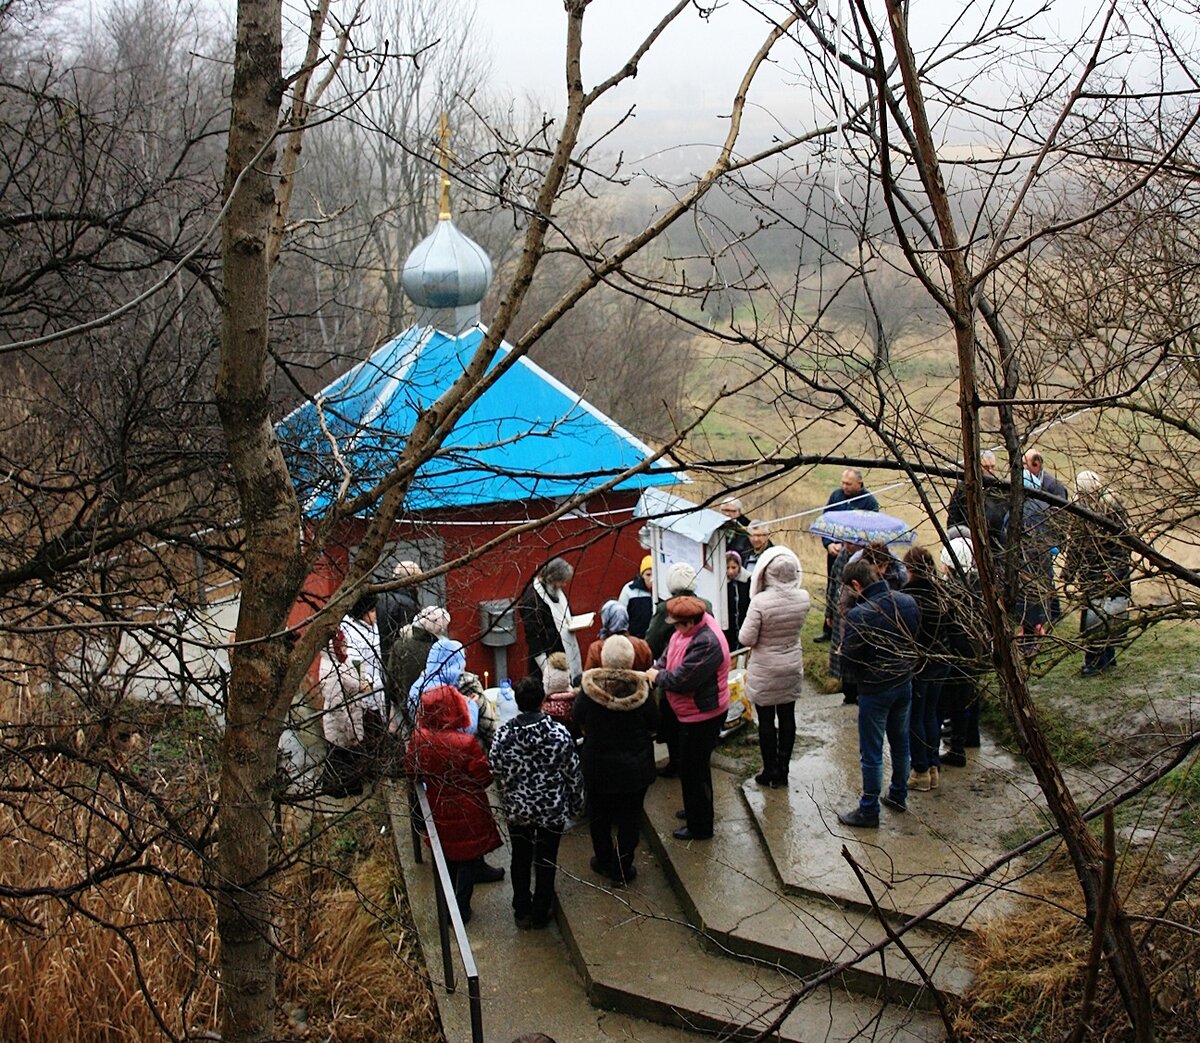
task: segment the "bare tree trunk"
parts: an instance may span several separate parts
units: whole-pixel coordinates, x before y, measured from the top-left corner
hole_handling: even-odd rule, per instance
[[[281,631],[302,577],[299,510],[286,466],[272,428],[266,375],[269,273],[267,234],[276,203],[270,174],[275,160],[273,141],[282,99],[280,6],[276,0],[239,0],[225,192],[232,197],[222,228],[224,304],[216,398],[243,514],[246,550],[236,644],[230,655],[231,671],[222,754],[217,900],[221,977],[221,1030],[223,1040],[263,1040],[273,1037],[275,960],[268,878],[272,786],[276,770],[276,750],[287,701],[280,693],[288,654],[281,640],[268,637]]]
[[[301,511],[271,419],[267,361],[270,275],[293,184],[287,157],[277,186],[275,139],[285,89],[281,69],[281,8],[278,0],[239,0],[231,116],[225,186],[228,205],[222,225],[223,321],[216,398],[241,509],[245,555],[222,748],[218,874],[215,886],[221,947],[221,1032],[225,1041],[257,1041],[273,1037],[275,961],[270,882],[271,801],[276,772],[276,749],[291,696],[357,590],[368,582],[415,473],[439,449],[465,411],[544,333],[606,274],[658,236],[730,168],[746,87],[783,30],[774,30],[746,73],[727,144],[717,166],[680,202],[554,303],[502,362],[492,367],[501,340],[520,310],[544,254],[554,208],[569,174],[585,112],[601,95],[636,73],[637,61],[689,3],[678,0],[617,73],[585,92],[580,59],[587,0],[568,1],[565,75],[568,105],[526,228],[523,252],[480,347],[448,390],[420,414],[386,479],[338,504],[315,526],[312,543],[316,548],[339,520],[362,512],[371,516],[354,561],[337,591],[294,644],[283,635],[312,547],[301,547]],[[302,134],[303,99],[297,99],[288,133]],[[315,6],[311,34],[319,37],[321,5]],[[288,149],[294,163],[300,144]]]
[[[997,581],[984,512],[983,486],[978,469],[979,452],[978,399],[975,371],[976,337],[972,282],[944,184],[922,94],[917,63],[909,45],[905,12],[898,0],[887,0],[888,14],[916,142],[919,172],[936,217],[941,244],[940,257],[949,274],[953,296],[952,315],[960,373],[960,414],[968,517],[976,552],[982,595],[993,637],[993,657],[1022,752],[1032,768],[1067,847],[1084,897],[1089,920],[1106,913],[1100,906],[1103,860],[1099,847],[1089,831],[1045,739],[1026,681]],[[1153,1040],[1153,1016],[1149,992],[1135,944],[1117,893],[1113,892],[1103,943],[1138,1041]]]

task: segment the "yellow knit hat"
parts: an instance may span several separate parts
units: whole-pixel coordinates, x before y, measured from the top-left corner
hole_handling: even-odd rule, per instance
[[[648,570],[652,570],[653,563],[652,556],[646,555],[642,560],[639,570],[639,574],[643,573]]]

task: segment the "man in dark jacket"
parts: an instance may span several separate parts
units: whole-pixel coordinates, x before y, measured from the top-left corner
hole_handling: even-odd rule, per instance
[[[980,453],[980,478],[984,485],[984,509],[989,541],[994,551],[998,552],[1003,549],[1005,520],[1008,512],[1008,494],[1004,488],[987,480],[996,478],[997,459],[994,452],[989,449]],[[968,535],[967,495],[965,483],[959,480],[947,505],[946,529],[957,529],[961,535]]]
[[[1047,494],[1065,502],[1069,499],[1069,493],[1065,485],[1051,473],[1045,469],[1043,456],[1039,450],[1032,448],[1024,454],[1024,467],[1039,481],[1039,487]]]
[[[917,637],[920,626],[920,611],[913,597],[890,588],[885,580],[876,580],[865,559],[847,565],[841,579],[859,600],[847,613],[841,653],[857,672],[859,740],[863,785],[858,807],[836,816],[842,824],[857,827],[878,827],[880,802],[898,812],[906,810],[910,764],[909,731],[913,672],[919,660]],[[883,779],[882,751],[886,733],[892,764],[892,778],[887,794],[881,798]]]
[[[830,494],[823,513],[853,509],[878,512],[879,504],[875,497],[866,490],[862,472],[855,468],[848,468],[843,471],[839,487]],[[826,567],[827,580],[833,572],[833,566],[843,547],[842,543],[831,538],[821,537],[822,543],[827,552]],[[830,641],[832,632],[833,615],[837,604],[827,604],[821,634],[815,639],[818,643]]]
[[[564,652],[568,659],[568,675],[574,682],[582,672],[582,659],[576,635],[570,629],[571,614],[565,589],[574,576],[574,568],[561,557],[555,557],[542,566],[519,600],[517,607],[524,631],[529,660],[528,673],[540,681],[548,657],[555,652]]]

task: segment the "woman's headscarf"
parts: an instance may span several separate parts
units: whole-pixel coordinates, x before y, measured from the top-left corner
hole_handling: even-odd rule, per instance
[[[629,629],[629,619],[627,609],[616,600],[606,601],[600,610],[601,624],[599,635],[602,639],[614,634],[625,634]]]
[[[413,620],[413,625],[431,634],[438,636],[443,636],[447,633],[451,618],[450,614],[446,609],[439,606],[426,606],[417,613]]]
[[[439,637],[434,641],[429,650],[425,669],[412,684],[409,691],[409,705],[410,713],[415,716],[423,693],[441,685],[457,686],[459,678],[465,668],[466,658],[462,643],[445,637]]]

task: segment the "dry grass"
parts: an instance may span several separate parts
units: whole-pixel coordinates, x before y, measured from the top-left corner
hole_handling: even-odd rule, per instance
[[[1063,857],[1055,857],[1049,868],[1033,878],[1029,898],[1020,912],[984,927],[973,942],[976,981],[955,1022],[962,1039],[974,1043],[1010,1043],[1015,1040],[1065,1040],[1077,1023],[1092,930],[1081,920],[1082,904],[1075,879]],[[1155,1005],[1156,1039],[1182,1043],[1200,1038],[1200,934],[1196,933],[1200,920],[1194,893],[1173,904],[1167,919],[1141,946],[1143,966]],[[1110,975],[1103,969],[1087,1041],[1116,1041],[1131,1038],[1128,1021]],[[1145,940],[1146,921],[1137,916],[1160,916],[1167,887],[1160,880],[1124,899],[1126,911],[1134,916],[1134,940]]]
[[[7,758],[0,816],[0,879],[6,886],[43,891],[41,895],[4,904],[0,932],[0,1039],[100,1043],[180,1036],[214,1024],[217,988],[211,973],[216,947],[212,905],[203,890],[189,882],[199,878],[199,859],[156,827],[153,807],[94,769],[60,756],[42,759]],[[100,876],[90,885],[72,889],[91,873]]]
[[[315,1038],[337,1041],[404,1040],[413,1043],[444,1043],[428,981],[424,977],[416,935],[405,907],[396,906],[403,889],[397,886],[393,861],[379,852],[358,866],[350,883],[317,892],[310,907],[301,901],[293,904],[283,926],[292,943],[308,936],[303,949],[284,966],[281,988],[285,1012],[290,1001],[306,1010],[308,1032]],[[282,1038],[306,1038],[294,1023],[279,1026]]]
[[[215,1038],[218,998],[215,911],[205,887],[212,847],[197,853],[181,834],[199,835],[211,809],[211,739],[186,712],[140,714],[141,725],[101,730],[73,725],[66,730],[43,718],[38,726],[6,724],[0,749],[0,886],[30,893],[0,901],[0,1039],[6,1041],[99,1043],[177,1038]],[[351,825],[319,834],[300,865],[277,876],[280,999],[279,1037],[342,1040],[403,1039],[423,1043],[444,1043],[405,911],[398,914],[388,846],[370,815],[351,816]],[[375,844],[345,842],[353,829]],[[287,1017],[299,1007],[307,1018]]]

